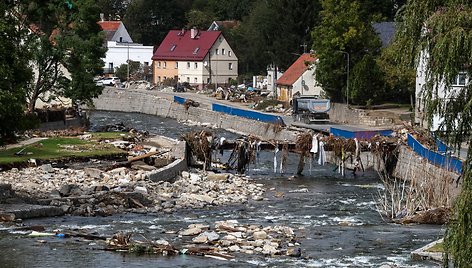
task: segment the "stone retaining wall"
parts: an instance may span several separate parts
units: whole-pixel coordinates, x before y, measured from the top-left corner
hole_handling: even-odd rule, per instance
[[[94,107],[98,110],[132,112],[142,113],[147,114],[171,118],[181,121],[188,121],[206,123],[210,123],[215,127],[249,135],[253,135],[265,140],[277,140],[281,141],[288,140],[296,140],[296,134],[295,132],[279,128],[275,125],[271,124],[229,115],[197,107],[189,107],[188,110],[183,106],[167,99],[142,92],[123,90],[118,90],[110,88],[105,88],[99,98],[94,99]]]
[[[186,141],[177,141],[176,145],[172,149],[172,156],[177,159],[172,162],[172,163],[161,168],[147,173],[147,177],[151,180],[156,182],[159,181],[172,181],[179,175],[184,171],[188,170],[186,155]]]

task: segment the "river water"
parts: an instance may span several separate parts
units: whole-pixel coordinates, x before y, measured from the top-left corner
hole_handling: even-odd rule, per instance
[[[382,187],[375,173],[367,172],[354,177],[350,174],[343,178],[333,170],[332,165],[322,166],[314,165],[310,172],[307,166],[303,177],[293,177],[298,161],[296,155],[290,155],[286,174],[273,174],[273,152],[261,152],[258,165],[252,166],[249,175],[255,182],[264,184],[267,191],[264,201],[251,201],[247,204],[197,210],[187,210],[169,214],[129,214],[106,217],[62,217],[26,220],[24,225],[41,225],[51,229],[67,230],[75,229],[93,232],[107,237],[119,231],[135,232],[151,240],[165,239],[175,246],[182,242],[180,238],[166,231],[177,231],[192,223],[212,224],[216,221],[233,219],[245,224],[284,225],[293,227],[301,246],[303,258],[279,257],[269,257],[257,255],[237,255],[234,261],[223,261],[202,257],[183,255],[171,257],[139,255],[104,251],[101,243],[70,238],[45,238],[48,243],[37,243],[38,238],[28,238],[20,233],[0,232],[0,267],[7,267],[220,267],[378,267],[385,264],[396,265],[395,267],[439,267],[432,262],[417,262],[410,259],[409,252],[443,236],[444,227],[433,225],[398,225],[384,222],[376,211],[375,200]],[[92,129],[102,125],[122,122],[137,129],[146,129],[151,133],[177,138],[180,134],[197,129],[180,124],[173,120],[138,114],[107,112],[96,112],[91,115]],[[238,136],[218,129],[215,134],[232,139]]]

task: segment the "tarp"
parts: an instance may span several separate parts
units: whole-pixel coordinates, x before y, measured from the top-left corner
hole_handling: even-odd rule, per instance
[[[391,130],[372,130],[354,131],[346,130],[338,128],[331,127],[330,129],[330,133],[334,135],[334,136],[341,137],[349,139],[349,138],[366,139],[370,139],[377,135],[385,136],[389,136],[394,132]]]
[[[278,124],[285,126],[285,124],[282,118],[282,117],[262,113],[254,111],[241,109],[223,105],[213,103],[212,105],[212,109],[213,111],[225,113],[231,115],[238,116],[250,119],[269,123]]]
[[[441,154],[430,150],[425,147],[420,143],[412,136],[409,133],[407,142],[409,147],[420,156],[426,159],[431,163],[435,165],[439,166],[447,170],[461,174],[462,172],[462,165],[463,165],[462,161],[454,157],[450,156],[446,154]]]

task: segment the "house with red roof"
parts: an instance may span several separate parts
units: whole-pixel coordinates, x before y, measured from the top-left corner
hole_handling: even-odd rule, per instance
[[[98,23],[101,27],[105,34],[105,39],[104,46],[108,49],[105,58],[103,59],[105,63],[104,70],[104,74],[108,76],[114,76],[115,68],[130,61],[140,62],[144,66],[150,66],[150,61],[153,54],[153,46],[145,46],[142,44],[134,43],[125,26],[122,21],[105,21],[102,13],[101,15],[101,19]]]
[[[323,95],[323,90],[320,84],[315,80],[315,63],[317,58],[309,53],[304,53],[287,69],[277,81],[277,95],[279,101],[290,102],[295,94],[302,96],[319,96]]]
[[[153,83],[158,84],[167,79],[174,79],[178,82],[187,82],[194,87],[203,88],[206,84],[225,85],[238,78],[238,59],[233,50],[220,31],[201,31],[196,29],[184,30],[171,30],[159,46],[152,57],[154,69],[153,70]]]

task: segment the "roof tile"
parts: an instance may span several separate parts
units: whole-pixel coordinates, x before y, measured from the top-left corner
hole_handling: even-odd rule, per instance
[[[183,31],[179,30],[171,30],[167,35],[153,55],[152,60],[179,60],[200,61],[204,59],[208,52],[221,34],[221,31],[199,31],[197,37],[197,38],[192,39],[190,30]]]
[[[277,81],[277,84],[290,86],[294,84],[299,78],[310,66],[316,59],[315,57],[308,53],[304,53],[289,67]]]

